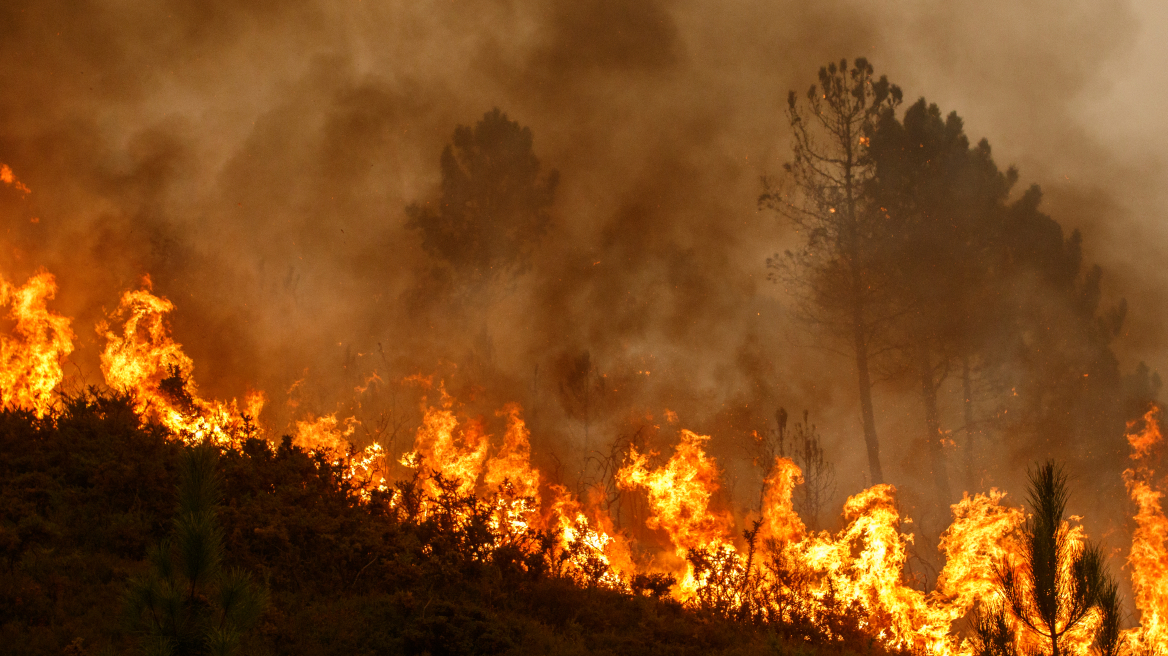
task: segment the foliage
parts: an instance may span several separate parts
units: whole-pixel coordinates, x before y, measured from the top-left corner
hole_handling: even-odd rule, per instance
[[[942,424],[938,396],[948,376],[959,371],[965,434],[964,463],[966,478],[973,480],[974,439],[987,428],[1048,438],[1071,436],[1072,443],[1121,432],[1124,419],[1135,419],[1157,386],[1146,370],[1124,380],[1110,344],[1122,329],[1126,305],[1122,300],[1110,308],[1101,305],[1101,269],[1084,266],[1080,233],[1066,235],[1057,221],[1040,211],[1042,192],[1036,185],[1010,199],[1019,174],[1014,168],[999,170],[986,139],[972,146],[955,111],[944,117],[938,107],[920,98],[899,119],[890,107],[871,126],[869,152],[875,171],[864,192],[886,220],[881,256],[875,258],[890,282],[889,357],[879,363],[885,375],[906,377],[919,387],[926,427],[925,435],[938,497],[950,498],[945,446],[956,446]]]
[[[1079,547],[1065,518],[1068,495],[1065,473],[1051,461],[1030,470],[1029,504],[1033,513],[1023,530],[1021,563],[1002,562],[997,569],[997,588],[1004,601],[1001,606],[992,608],[977,623],[976,629],[984,653],[1005,653],[1009,626],[1014,626],[1014,633],[1027,629],[1049,645],[1051,656],[1060,656],[1063,636],[1085,621],[1093,610],[1100,609],[1104,617],[1102,629],[1095,635],[1100,651],[1105,654],[1114,654],[1118,644],[1118,607],[1117,586],[1106,569],[1104,556],[1099,546],[1089,543]]]
[[[803,239],[800,249],[767,259],[772,278],[796,296],[803,317],[820,331],[814,344],[850,356],[856,364],[860,405],[872,482],[882,481],[871,394],[874,379],[901,379],[920,391],[924,422],[923,440],[939,506],[952,501],[949,455],[957,445],[943,421],[945,382],[959,374],[964,439],[962,463],[967,484],[975,482],[975,441],[1026,436],[1015,443],[1035,444],[1056,438],[1083,445],[1122,431],[1124,421],[1137,418],[1158,389],[1158,378],[1145,367],[1124,378],[1111,345],[1123,328],[1127,305],[1122,300],[1109,307],[1102,302],[1102,270],[1084,263],[1081,233],[1068,232],[1041,210],[1042,192],[1036,185],[1015,194],[1018,171],[998,168],[986,139],[971,145],[961,118],[921,99],[899,113],[900,93],[861,59],[824,67],[803,101],[790,93],[788,117],[794,144],[785,177],[765,180],[760,205],[780,212]]]
[[[522,271],[550,222],[550,211],[559,174],[554,170],[542,175],[540,164],[533,151],[533,137],[529,128],[523,127],[496,108],[486,113],[474,127],[458,126],[440,158],[441,188],[438,198],[427,202],[412,204],[406,208],[408,227],[421,233],[423,247],[430,255],[452,267],[456,273],[472,280],[486,280]]]
[[[973,626],[976,637],[974,652],[976,656],[1018,656],[1018,651],[1013,630],[1008,620],[1004,606],[997,604],[985,609],[979,607],[974,609]]]
[[[918,386],[924,411],[927,451],[938,498],[947,502],[951,495],[937,393],[957,362],[963,363],[963,376],[969,376],[988,334],[1003,320],[1002,307],[990,282],[995,267],[993,247],[998,246],[1004,201],[1018,174],[1012,169],[1004,174],[997,169],[986,140],[971,148],[962,121],[955,112],[943,118],[938,106],[929,104],[922,98],[906,110],[901,121],[889,107],[871,127],[869,153],[876,171],[865,190],[875,210],[887,219],[879,263],[892,283],[888,300],[893,310],[889,328],[891,350],[881,364],[893,375],[905,375]]]
[[[216,513],[221,495],[221,481],[217,466],[217,453],[213,447],[203,445],[186,449],[182,458],[178,493],[179,505],[171,534],[149,553],[152,570],[144,577],[131,579],[126,599],[127,612],[131,630],[142,635],[144,653],[163,655],[213,654],[222,655],[236,653],[243,635],[256,624],[267,603],[267,591],[255,584],[247,573],[239,569],[223,570],[223,535]]]

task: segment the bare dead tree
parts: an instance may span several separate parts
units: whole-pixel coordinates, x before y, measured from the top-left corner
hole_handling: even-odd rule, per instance
[[[760,509],[765,491],[765,480],[772,474],[776,457],[788,457],[802,470],[804,482],[795,489],[793,496],[794,507],[811,529],[818,530],[820,513],[837,491],[833,464],[827,459],[816,426],[809,421],[809,411],[804,410],[802,422],[796,422],[791,430],[787,427],[788,414],[785,408],[779,408],[775,415],[775,427],[756,434],[751,447],[753,463],[762,470],[764,482],[760,495]]]
[[[836,482],[833,464],[826,458],[816,426],[810,423],[808,410],[804,410],[802,422],[795,424],[791,437],[792,443],[792,458],[803,471],[804,483],[795,490],[793,501],[796,509],[812,529],[818,529],[821,512],[836,493]]]
[[[566,411],[583,423],[583,444],[585,452],[589,451],[591,440],[591,426],[597,407],[602,400],[605,390],[604,376],[599,372],[591,356],[590,352],[586,350],[576,356],[565,356],[558,362],[561,373],[559,383],[560,401]]]
[[[585,467],[577,484],[577,497],[592,503],[596,503],[603,507],[618,528],[623,527],[623,513],[626,497],[617,485],[617,472],[625,463],[631,447],[644,448],[644,426],[630,434],[620,435],[612,441],[606,451],[592,450],[585,455]]]

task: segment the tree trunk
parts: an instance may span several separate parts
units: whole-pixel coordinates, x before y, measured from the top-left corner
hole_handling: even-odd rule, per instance
[[[972,381],[969,355],[963,355],[962,362],[963,406],[966,440],[964,458],[964,464],[966,484],[967,489],[974,490],[974,454],[975,422],[972,395]]]
[[[861,272],[860,235],[857,219],[857,208],[855,183],[853,170],[857,164],[853,148],[853,136],[850,122],[844,140],[846,158],[844,166],[845,190],[847,209],[848,240],[846,249],[850,262],[851,284],[851,302],[854,344],[865,440],[873,486],[884,482],[873,410],[868,355],[868,331],[865,321],[865,287]]]
[[[872,386],[870,377],[866,333],[862,319],[862,307],[858,301],[855,305],[856,309],[853,318],[856,362],[865,441],[869,463],[872,484],[880,484],[884,482],[880,458],[878,437],[877,437],[871,391]]]
[[[918,363],[920,370],[922,400],[924,407],[927,432],[928,453],[936,490],[941,502],[948,504],[952,500],[942,440],[943,436],[937,402],[937,384],[935,380],[928,346],[921,345],[919,349]]]

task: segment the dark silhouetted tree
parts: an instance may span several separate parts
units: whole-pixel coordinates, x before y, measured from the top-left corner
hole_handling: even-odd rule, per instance
[[[558,174],[554,169],[541,175],[541,166],[533,151],[533,137],[530,129],[521,126],[496,108],[486,113],[474,127],[458,126],[441,156],[441,191],[436,199],[407,206],[408,227],[421,233],[423,247],[431,256],[448,265],[463,279],[488,280],[519,272],[528,266],[531,255],[548,228]]]
[[[561,404],[570,415],[583,423],[583,447],[586,452],[591,448],[590,433],[592,422],[597,413],[597,407],[604,401],[605,380],[592,359],[590,352],[586,350],[578,354],[563,354],[556,363],[559,371],[559,393]]]
[[[775,280],[785,283],[800,297],[803,316],[839,340],[856,365],[865,442],[872,482],[884,482],[871,395],[871,361],[888,319],[884,299],[889,284],[879,258],[885,218],[874,211],[864,191],[875,170],[868,156],[869,131],[881,114],[901,102],[901,90],[883,77],[874,80],[873,68],[864,58],[857,58],[849,69],[846,59],[819,69],[819,85],[812,85],[802,105],[793,91],[788,95],[788,119],[794,138],[793,161],[785,166],[787,184],[765,179],[759,206],[775,210],[789,219],[806,241],[802,249],[767,259]]]
[[[1124,420],[1138,417],[1140,412],[1124,417],[1124,382],[1111,344],[1121,333],[1126,314],[1126,302],[1122,300],[1110,306],[1102,305],[1102,269],[1083,265],[1082,235],[1076,230],[1066,237],[1060,224],[1040,210],[1042,191],[1034,185],[1009,206],[1003,228],[1003,248],[1000,261],[1001,297],[1010,301],[1000,327],[1011,332],[999,340],[1013,350],[1008,355],[1016,371],[1008,386],[1017,392],[1017,403],[1009,410],[1014,420],[1005,428],[1039,439],[1087,446],[1123,432]]]
[[[1110,346],[1124,324],[1125,304],[1101,306],[1101,269],[1083,267],[1081,237],[1077,231],[1066,237],[1057,222],[1039,210],[1042,194],[1035,185],[1010,202],[1009,195],[1019,176],[1013,168],[1003,171],[995,164],[987,140],[971,147],[960,118],[954,112],[946,116],[922,99],[907,109],[901,120],[890,107],[871,126],[868,155],[874,170],[864,194],[885,219],[873,268],[884,269],[890,320],[884,332],[888,349],[878,363],[886,375],[908,377],[920,391],[926,427],[927,451],[940,501],[951,501],[945,443],[951,432],[944,430],[939,394],[949,375],[960,375],[965,484],[974,485],[974,441],[994,428],[1005,434],[1028,436],[1017,443],[1035,444],[1034,438],[1090,445],[1096,437],[1122,432],[1123,399],[1144,399],[1154,392],[1155,380],[1148,371],[1124,380]],[[975,407],[975,387],[984,398],[980,413]],[[1134,418],[1142,405],[1136,401],[1127,412]]]
[[[809,412],[804,410],[802,422],[796,422],[791,437],[789,452],[794,462],[799,465],[803,473],[804,482],[794,490],[793,501],[795,510],[800,513],[810,528],[817,531],[820,527],[820,516],[836,492],[835,473],[833,464],[826,458],[816,426],[809,421]]]
[[[892,305],[897,308],[892,328],[894,350],[893,367],[917,381],[925,417],[927,451],[937,493],[946,504],[951,497],[938,392],[954,368],[961,368],[966,439],[966,469],[970,474],[974,423],[972,381],[974,365],[986,333],[998,319],[989,285],[993,270],[993,251],[999,243],[1004,202],[1017,176],[1013,169],[1003,175],[994,163],[986,140],[971,148],[960,118],[953,112],[943,119],[939,108],[920,99],[898,121],[892,108],[886,111],[872,129],[869,153],[876,169],[867,191],[889,223],[885,245],[885,265],[892,282]]]

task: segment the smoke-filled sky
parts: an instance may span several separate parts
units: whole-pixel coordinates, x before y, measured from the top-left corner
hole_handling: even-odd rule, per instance
[[[75,318],[81,347],[75,371],[95,382],[100,338],[91,328],[144,273],[175,304],[174,331],[196,363],[196,378],[207,396],[238,396],[249,386],[267,391],[280,422],[293,381],[301,379],[302,409],[331,412],[374,367],[385,377],[452,371],[490,391],[492,401],[517,400],[535,409],[555,406],[564,363],[585,351],[608,380],[614,413],[677,411],[683,424],[742,433],[770,417],[778,405],[813,412],[848,490],[863,482],[858,411],[850,362],[818,349],[791,322],[788,296],[766,279],[765,258],[794,244],[792,231],[776,215],[757,211],[761,175],[778,172],[791,151],[784,111],[788,89],[805,90],[825,62],[865,55],[912,99],[922,96],[962,115],[971,139],[989,138],[999,165],[1018,164],[1024,186],[1038,182],[1047,193],[1044,208],[1066,227],[1084,231],[1086,259],[1102,264],[1108,301],[1129,298],[1128,332],[1116,345],[1125,372],[1142,360],[1168,371],[1161,312],[1168,298],[1165,162],[1168,132],[1162,119],[1168,10],[1153,0],[967,0],[705,2],[652,0],[438,1],[187,0],[86,2],[10,0],[0,5],[0,156],[33,191],[28,197],[6,192],[0,210],[8,227],[0,267],[13,280],[46,266],[62,285],[56,308]],[[456,125],[471,125],[495,106],[532,130],[542,166],[561,173],[552,228],[525,274],[491,293],[452,295],[435,285],[418,235],[405,228],[404,206],[433,196],[439,180],[438,157]],[[891,480],[917,475],[909,436],[920,433],[919,409],[887,384],[876,393]],[[579,425],[556,430],[560,440],[581,440]]]

